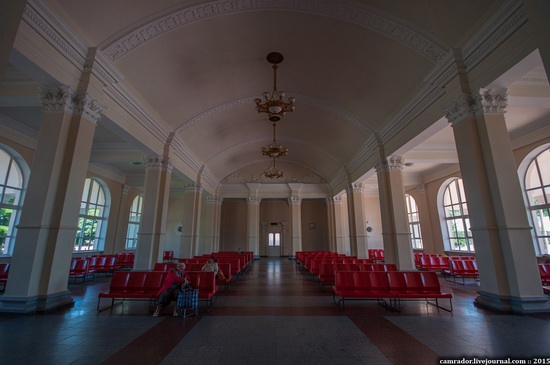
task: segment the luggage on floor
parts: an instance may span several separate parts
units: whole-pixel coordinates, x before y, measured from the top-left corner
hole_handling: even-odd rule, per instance
[[[179,315],[185,317],[198,314],[198,289],[188,289],[179,292],[177,301],[176,302],[176,309]],[[189,314],[187,314],[187,309],[191,310]]]

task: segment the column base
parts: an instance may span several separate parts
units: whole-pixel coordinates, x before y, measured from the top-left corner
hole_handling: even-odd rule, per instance
[[[63,308],[74,306],[74,301],[69,291],[56,293],[56,294],[27,297],[1,296],[0,299],[0,312],[5,313],[31,314],[38,313],[44,313]]]
[[[550,303],[549,299],[546,295],[538,296],[521,297],[503,296],[491,293],[480,291],[478,291],[479,296],[474,301],[474,305],[486,309],[501,313],[527,314],[542,313],[550,313]]]

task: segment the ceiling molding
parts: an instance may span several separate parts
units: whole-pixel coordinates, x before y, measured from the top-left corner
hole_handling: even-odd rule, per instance
[[[336,105],[321,99],[291,92],[286,92],[289,94],[294,95],[301,104],[313,107],[325,111],[329,112],[339,117],[343,120],[367,133],[373,134],[375,130],[365,122],[353,114]],[[182,135],[188,129],[193,127],[215,114],[225,112],[229,109],[245,105],[250,105],[252,112],[254,105],[254,99],[259,96],[250,96],[229,101],[219,105],[217,105],[193,117],[175,129],[175,133],[178,135]]]
[[[88,52],[87,48],[84,44],[59,18],[44,2],[36,0],[29,0],[24,10],[22,19],[34,29],[64,57],[81,71],[84,69]]]
[[[503,43],[506,39],[521,27],[528,20],[526,12],[523,6],[523,1],[515,0],[508,0],[500,7],[477,33],[462,47],[462,51],[464,58],[464,64],[467,71],[472,69]]]
[[[400,19],[396,19],[379,11],[375,12],[371,9],[361,8],[339,3],[331,3],[320,0],[252,0],[248,1],[236,0],[220,0],[188,7],[185,3],[154,15],[126,29],[102,43],[100,47],[111,62],[116,62],[134,49],[155,38],[173,30],[205,19],[232,14],[256,11],[273,10],[297,12],[320,16],[329,17],[377,32],[414,50],[435,64],[448,52],[442,46],[443,42],[434,41],[432,37]]]

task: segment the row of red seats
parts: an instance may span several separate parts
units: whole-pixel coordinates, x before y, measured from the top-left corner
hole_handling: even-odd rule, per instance
[[[543,286],[547,286],[550,285],[550,264],[544,263],[538,265],[540,275],[542,284]]]
[[[353,271],[338,271],[335,275],[335,284],[333,287],[333,301],[337,303],[338,307],[344,309],[345,300],[357,300],[374,299],[387,308],[392,310],[399,311],[400,304],[401,300],[424,299],[428,303],[434,305],[439,308],[452,312],[452,293],[442,293],[439,281],[435,272],[413,272],[391,271],[386,272],[378,271],[367,272]],[[444,298],[449,299],[450,304],[450,308],[445,308],[440,306],[438,300]],[[435,299],[435,302],[429,302],[428,299]],[[389,299],[389,303],[385,300]],[[339,297],[338,301],[335,299]]]
[[[451,260],[449,269],[443,271],[446,281],[448,277],[452,277],[454,282],[456,283],[456,278],[462,278],[462,284],[465,284],[465,278],[472,278],[475,280],[479,279],[479,274],[476,260]]]
[[[121,304],[126,300],[148,300],[151,311],[158,297],[157,295],[162,285],[166,272],[162,271],[117,271],[113,275],[108,291],[99,293],[98,298],[97,310],[100,312],[114,307]],[[211,307],[219,289],[215,281],[215,276],[213,272],[191,271],[187,271],[192,287],[198,289],[199,301],[207,301],[206,310],[208,311]],[[102,307],[101,302],[102,299],[111,299],[111,304]]]
[[[335,273],[339,271],[397,271],[397,268],[395,264],[369,263],[321,263],[319,267],[319,273],[317,277],[324,291],[325,285],[331,285],[335,283]]]
[[[5,288],[7,281],[9,273],[10,263],[4,262],[2,263],[0,263],[0,286],[2,287],[1,291],[5,291]]]
[[[233,280],[233,276],[231,273],[231,263],[218,263],[219,269],[225,274],[223,279],[216,277],[216,283],[219,285],[223,285],[227,291],[229,285]],[[177,263],[155,263],[152,271],[158,271],[167,272],[171,268],[176,269]],[[193,263],[189,264],[186,264],[186,271],[201,271],[204,264],[200,263]]]

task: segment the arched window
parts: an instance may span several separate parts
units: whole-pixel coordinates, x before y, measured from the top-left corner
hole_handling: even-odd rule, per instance
[[[413,249],[423,249],[423,245],[419,219],[418,206],[417,206],[414,198],[410,195],[406,193],[406,201],[408,216],[409,228],[411,236],[411,240]]]
[[[550,160],[550,150],[546,149],[535,157],[530,163],[525,176],[525,192],[527,196],[528,207],[532,223],[534,227],[534,234],[541,254],[545,254],[550,253]]]
[[[10,255],[13,251],[13,245],[16,235],[16,224],[18,223],[22,205],[24,186],[25,181],[23,172],[21,167],[12,154],[0,147],[0,254],[5,255]]]
[[[128,226],[125,250],[133,250],[137,248],[138,233],[141,220],[142,209],[143,201],[143,196],[142,194],[135,197],[132,204],[130,208]]]
[[[81,201],[77,233],[74,244],[74,251],[99,251],[103,249],[104,245],[108,213],[108,196],[99,179],[91,178],[86,178]]]
[[[452,251],[459,251],[474,252],[474,244],[470,229],[470,223],[467,204],[462,179],[454,179],[446,187],[443,197],[443,217],[447,231],[448,243],[448,249]]]

